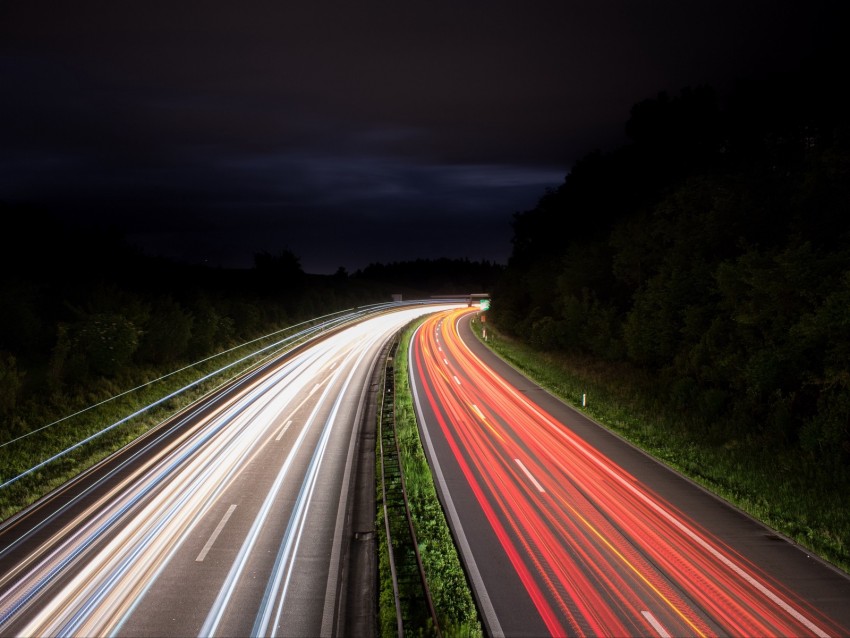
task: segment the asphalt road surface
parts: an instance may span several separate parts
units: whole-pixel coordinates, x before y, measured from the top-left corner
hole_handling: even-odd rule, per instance
[[[430,316],[411,339],[410,370],[425,446],[488,633],[494,636],[591,635],[622,636],[850,636],[850,578],[663,465],[534,384],[479,343],[468,326],[475,313],[462,309]]]
[[[374,453],[374,438],[361,440],[361,426],[374,397],[374,366],[394,334],[414,318],[451,306],[425,305],[382,314],[340,331],[263,367],[168,421],[95,468],[51,494],[0,527],[0,635],[159,636],[316,636],[351,635],[353,618],[370,617],[370,600],[351,600],[349,561],[359,518],[354,506],[359,455]],[[364,519],[374,528],[374,503]],[[366,490],[374,496],[374,482],[367,483]]]

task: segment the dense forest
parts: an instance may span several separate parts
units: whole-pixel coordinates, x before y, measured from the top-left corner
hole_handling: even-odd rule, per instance
[[[275,254],[256,253],[252,269],[225,269],[175,262],[147,255],[127,243],[118,232],[70,225],[35,207],[0,205],[4,219],[16,219],[16,233],[0,256],[0,442],[7,441],[64,415],[243,342],[302,321],[362,305],[390,301],[396,293],[406,299],[458,293],[493,285],[503,266],[458,260],[421,260],[384,265],[374,264],[350,275],[342,269],[330,276],[306,274],[298,257],[286,248]]]
[[[663,93],[635,104],[626,123],[627,143],[609,152],[592,152],[577,162],[560,186],[544,193],[534,208],[514,215],[513,253],[494,295],[490,321],[500,330],[543,350],[600,361],[654,375],[657,392],[689,423],[698,423],[706,440],[718,445],[748,444],[795,452],[828,480],[847,481],[850,474],[850,114],[850,107],[832,66],[814,60],[799,70],[742,82],[724,97],[708,86],[688,87],[673,95]]]

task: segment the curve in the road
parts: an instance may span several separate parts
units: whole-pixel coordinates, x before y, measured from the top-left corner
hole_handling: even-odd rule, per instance
[[[428,318],[415,334],[410,347],[412,384],[428,453],[473,582],[489,632],[494,635],[771,636],[846,636],[848,625],[831,617],[803,591],[794,590],[758,562],[779,560],[797,549],[774,545],[781,555],[749,557],[733,544],[736,536],[748,534],[754,521],[740,515],[730,530],[712,530],[699,521],[730,519],[731,508],[660,465],[546,394],[547,408],[530,397],[543,393],[502,362],[500,372],[494,356],[485,363],[484,349],[467,328],[472,311],[463,309]],[[818,562],[810,562],[811,578],[829,581],[850,595],[848,581]],[[653,487],[672,482],[683,495],[675,503]],[[588,442],[605,435],[606,454]],[[619,456],[637,468],[633,474],[614,460]],[[519,378],[524,384],[522,391],[513,386]]]
[[[214,396],[212,403],[195,406],[0,527],[0,635],[182,635],[333,635],[347,632],[342,610],[350,608],[341,579],[351,576],[345,563],[353,532],[352,493],[351,479],[357,470],[354,456],[374,367],[385,344],[411,320],[458,304],[421,305],[380,314],[330,334],[240,380]],[[367,518],[374,524],[374,502]]]

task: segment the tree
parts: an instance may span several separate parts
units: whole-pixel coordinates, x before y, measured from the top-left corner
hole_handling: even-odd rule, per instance
[[[163,298],[155,303],[149,319],[144,328],[138,352],[138,356],[141,360],[156,364],[172,363],[180,359],[187,351],[192,335],[193,317],[171,298]]]
[[[22,385],[23,376],[23,372],[19,371],[15,357],[8,353],[0,352],[0,417],[7,418],[14,412],[17,402],[18,393]]]
[[[117,314],[97,314],[85,317],[72,327],[71,336],[73,347],[72,356],[82,358],[83,367],[103,376],[114,376],[124,368],[129,367],[133,356],[139,346],[139,329],[122,315]]]

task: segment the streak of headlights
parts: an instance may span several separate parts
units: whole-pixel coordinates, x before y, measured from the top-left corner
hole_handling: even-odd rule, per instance
[[[167,445],[115,485],[61,529],[54,532],[34,554],[9,569],[3,581],[12,582],[0,599],[0,628],[24,610],[32,611],[32,620],[21,632],[26,635],[103,635],[118,631],[164,568],[219,497],[268,442],[274,439],[280,415],[290,410],[299,398],[320,386],[324,389],[308,420],[283,461],[267,503],[287,476],[322,405],[331,402],[331,415],[324,423],[319,445],[313,452],[309,471],[302,480],[302,494],[281,548],[256,626],[276,625],[286,596],[285,573],[291,569],[298,538],[322,462],[324,448],[346,388],[370,345],[389,337],[409,321],[439,308],[423,304],[366,320],[311,346],[266,376],[238,389],[226,403],[171,438]],[[253,541],[247,537],[222,591],[232,590]],[[207,618],[215,618],[226,605],[228,594],[222,594]],[[265,520],[258,514],[251,534],[262,528]],[[216,624],[208,619],[208,627],[213,634]],[[341,389],[335,388],[338,379],[345,379]],[[77,569],[72,577],[67,576],[72,565]],[[42,594],[50,588],[50,599]]]

